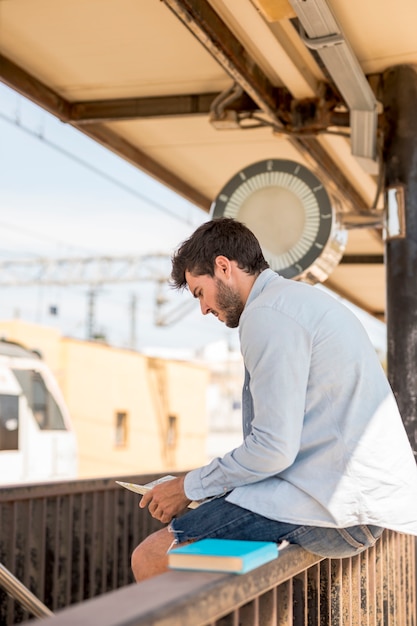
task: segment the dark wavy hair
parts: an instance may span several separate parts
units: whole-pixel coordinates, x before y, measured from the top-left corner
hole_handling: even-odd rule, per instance
[[[178,290],[186,287],[185,271],[189,272],[196,276],[201,275],[214,276],[214,264],[216,257],[221,255],[237,263],[239,268],[251,275],[257,275],[269,266],[263,255],[259,242],[253,233],[243,223],[231,218],[218,218],[202,224],[189,238],[182,243],[172,258],[171,285]]]

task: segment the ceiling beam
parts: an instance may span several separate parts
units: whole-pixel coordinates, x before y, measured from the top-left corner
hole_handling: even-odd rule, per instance
[[[147,118],[194,116],[209,116],[213,111],[215,101],[223,94],[218,92],[209,93],[132,98],[113,99],[75,102],[70,104],[69,121],[78,125],[101,122],[123,121]],[[294,132],[314,132],[314,130],[324,130],[330,126],[349,127],[349,112],[335,111],[317,99],[294,100],[286,89],[280,87],[277,91],[280,115],[285,116],[287,124],[286,130],[292,128]],[[224,110],[236,112],[243,115],[260,112],[259,106],[245,93],[227,102]]]
[[[106,127],[95,124],[84,126],[71,120],[71,103],[63,98],[57,93],[4,56],[0,55],[0,80],[13,89],[50,113],[63,122],[71,125],[111,150],[121,157],[184,197],[188,200],[208,212],[212,201],[196,189],[164,167],[141,150]]]
[[[276,115],[276,100],[273,87],[269,80],[256,63],[251,59],[242,45],[208,3],[200,0],[162,0],[167,6],[183,23],[207,50],[219,63],[227,73],[246,93],[272,121],[278,121]]]
[[[179,18],[186,27],[218,62],[228,74],[250,97],[260,108],[278,127],[283,125],[279,117],[279,104],[276,98],[276,91],[265,74],[249,55],[243,46],[209,4],[200,0],[162,0],[167,7]],[[331,187],[333,192],[340,197],[352,213],[366,213],[369,209],[368,205],[337,164],[329,155],[315,137],[294,137],[289,138],[308,161],[313,162],[318,169],[325,185]]]
[[[71,103],[69,114],[71,121],[77,125],[100,122],[129,120],[134,119],[157,117],[208,115],[214,100],[218,97],[219,93],[213,93],[167,96],[151,97],[90,101]],[[259,111],[259,107],[245,94],[228,103],[227,109],[248,112]]]
[[[10,60],[4,56],[0,54],[0,80],[8,86],[21,94],[59,119],[64,122],[68,122],[69,118],[70,106],[69,102],[64,99],[54,91]]]
[[[342,257],[340,264],[354,264],[361,265],[384,264],[384,254],[347,254]]]

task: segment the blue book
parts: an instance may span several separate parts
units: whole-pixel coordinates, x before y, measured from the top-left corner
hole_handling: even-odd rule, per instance
[[[247,541],[208,538],[197,541],[193,543],[173,548],[168,553],[168,564],[171,569],[212,571],[242,574],[251,570],[278,557],[278,546],[275,542]]]

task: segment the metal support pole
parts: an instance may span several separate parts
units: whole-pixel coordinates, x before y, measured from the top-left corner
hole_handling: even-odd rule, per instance
[[[134,293],[131,294],[130,311],[130,332],[129,347],[135,350],[137,346],[136,317],[137,319],[137,295]]]
[[[387,69],[383,75],[382,97],[384,108],[385,130],[384,139],[385,183],[387,190],[404,193],[405,234],[396,233],[392,238],[388,233],[386,245],[387,322],[388,344],[388,377],[396,398],[414,453],[417,458],[417,114],[417,66],[401,65]],[[387,208],[389,213],[390,206],[388,202]]]
[[[20,602],[24,608],[37,617],[52,616],[53,612],[45,605],[26,587],[0,562],[0,586],[4,588],[9,595]]]
[[[94,288],[95,287],[91,287],[88,292],[88,299],[87,322],[87,339],[90,340],[94,338],[95,324],[95,310],[96,292]]]

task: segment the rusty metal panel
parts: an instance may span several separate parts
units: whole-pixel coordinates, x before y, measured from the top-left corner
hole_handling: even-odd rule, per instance
[[[215,622],[215,626],[240,626],[239,611],[235,610],[219,620]]]
[[[319,598],[320,606],[320,626],[325,626],[330,623],[331,617],[331,583],[330,560],[325,560],[319,564],[320,570],[320,600]]]
[[[293,605],[292,599],[293,595],[293,588],[292,579],[286,581],[277,587],[277,614],[278,612],[277,626],[291,626],[293,622],[293,613],[292,609]]]
[[[307,583],[305,570],[293,578],[293,622],[294,626],[306,626],[306,618],[307,614],[306,599],[307,595],[306,591]]]
[[[238,612],[238,619],[236,625],[237,626],[240,624],[246,624],[249,626],[261,626],[259,622],[258,600],[256,597],[255,599],[241,607]]]
[[[341,559],[341,608],[342,622],[344,626],[352,626],[352,622],[354,609],[354,604],[355,600],[353,592],[354,587],[352,573],[352,559]]]
[[[375,605],[376,622],[377,626],[384,626],[384,578],[383,555],[383,539],[381,538],[377,543],[375,547],[375,588],[376,592]]]
[[[385,575],[385,586],[387,587],[388,597],[388,626],[397,626],[396,617],[397,613],[396,600],[394,592],[396,581],[396,573],[395,569],[396,561],[396,553],[393,540],[393,536],[390,533],[386,535],[386,541],[385,545],[387,554],[387,567]]]
[[[320,564],[318,564],[309,568],[306,573],[307,579],[307,596],[306,613],[308,617],[308,626],[320,626]]]
[[[331,559],[330,564],[331,571],[330,604],[330,610],[331,618],[330,624],[333,626],[343,626],[342,619],[342,588],[341,584],[342,580],[342,559]]]
[[[263,594],[259,599],[258,618],[259,626],[277,626],[277,597],[276,588],[275,588]]]
[[[403,536],[401,539],[401,543],[403,547],[402,564],[402,572],[401,576],[403,589],[404,616],[404,620],[407,626],[416,626],[417,618],[416,589],[416,566],[415,566],[417,554],[417,543],[413,537],[409,536]]]

